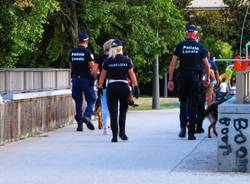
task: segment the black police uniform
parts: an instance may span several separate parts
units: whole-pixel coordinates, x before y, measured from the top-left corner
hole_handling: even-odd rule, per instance
[[[94,79],[91,73],[91,71],[88,64],[94,60],[94,57],[91,51],[87,48],[83,46],[79,46],[79,47],[74,49],[71,51],[69,61],[70,59],[71,64],[72,90],[72,96],[75,102],[76,107],[76,111],[75,120],[79,123],[77,124],[82,124],[83,122],[87,123],[87,127],[89,125],[86,121],[86,119],[90,119],[93,112],[93,106],[95,102],[96,97],[95,94],[93,82]],[[85,99],[87,103],[87,106],[85,111],[83,115],[82,112],[83,114],[82,108],[83,102],[83,98],[82,93],[84,93]],[[93,127],[90,128],[93,129]]]
[[[127,80],[128,78],[128,70],[132,68],[132,64],[130,60],[122,54],[118,54],[115,58],[109,57],[104,63],[103,67],[107,72],[107,81],[108,79],[107,94],[108,108],[110,113],[111,121],[111,127],[113,135],[113,137],[112,141],[116,142],[117,138],[118,130],[118,124],[117,120],[118,116],[118,101],[120,105],[119,112],[119,136],[124,140],[128,139],[127,138],[125,133],[125,129],[126,115],[128,107],[128,99],[130,92]]]
[[[201,97],[202,74],[203,72],[203,59],[207,57],[207,52],[203,45],[197,42],[193,39],[187,39],[177,44],[174,54],[180,59],[180,72],[178,96],[180,101],[180,115],[181,129],[185,136],[186,127],[188,123],[188,132],[191,137],[195,132],[196,108]]]

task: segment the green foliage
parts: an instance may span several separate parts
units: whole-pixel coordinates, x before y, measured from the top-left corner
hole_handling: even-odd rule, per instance
[[[229,6],[228,15],[228,25],[230,30],[228,40],[232,41],[231,42],[231,44],[238,54],[238,52],[240,49],[240,44],[241,30],[243,23],[243,22],[247,7],[247,1],[249,4],[249,1],[241,0],[224,0],[225,3]],[[247,42],[250,41],[250,13],[249,15],[250,10],[250,8],[247,17],[243,34],[243,48],[242,48],[244,51],[244,47]],[[241,54],[244,55],[244,53]]]
[[[173,2],[175,5],[176,6],[181,9],[182,9],[186,8],[189,4],[190,5],[192,0],[173,0]]]
[[[54,11],[58,9],[58,3],[54,0],[18,0],[10,3],[1,4],[1,8],[0,15],[1,13],[0,31],[0,38],[1,42],[0,55],[1,56],[0,67],[14,67],[19,60],[22,55],[31,53],[37,50],[38,46],[37,44],[42,40],[44,28],[43,27],[46,23],[47,16]]]
[[[146,82],[152,79],[152,64],[155,58],[155,54],[159,54],[162,58],[161,69],[161,73],[167,70],[169,57],[176,43],[183,38],[184,22],[183,17],[170,0],[150,0],[144,1],[140,0],[136,1],[123,0],[117,1],[118,0],[109,1],[101,0],[95,1],[79,0],[77,6],[77,12],[79,32],[87,32],[90,37],[90,46],[96,54],[102,54],[102,46],[104,42],[111,38],[121,38],[125,43],[124,49],[133,60],[137,73],[144,73],[138,76],[140,81]],[[56,30],[46,50],[46,56],[49,60],[53,60],[57,63],[61,63],[62,66],[67,66],[68,62],[68,57],[64,56],[73,48],[69,48],[69,44],[73,45],[73,43],[69,42],[69,38],[65,35],[64,31],[69,35],[71,30],[67,29],[66,30],[60,29],[64,23],[66,29],[67,27],[65,20],[65,13],[67,9],[65,4],[61,3],[61,11],[64,11],[64,15],[58,13],[54,19],[60,19],[53,22]],[[159,33],[159,37],[157,39],[156,35],[157,29]]]
[[[209,51],[212,55],[213,56],[218,59],[232,58],[233,56],[232,46],[228,43],[218,39],[213,36],[208,36],[210,37],[205,38],[204,43],[205,47],[209,49]]]
[[[212,35],[205,38],[204,43],[205,47],[208,48],[210,53],[211,53],[211,57],[214,57],[218,59],[223,59],[232,58],[233,56],[232,46],[228,43],[221,40]],[[222,73],[226,70],[225,69],[229,63],[223,62],[219,62],[217,63],[220,73]]]

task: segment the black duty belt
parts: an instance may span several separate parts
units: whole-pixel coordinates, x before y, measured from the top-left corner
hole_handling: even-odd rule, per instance
[[[197,76],[198,78],[202,79],[203,75],[203,73],[193,70],[188,70],[184,71],[181,71],[181,75],[185,75],[186,74],[191,75],[189,74]]]

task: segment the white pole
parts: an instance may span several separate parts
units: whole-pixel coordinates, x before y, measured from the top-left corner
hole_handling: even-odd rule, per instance
[[[248,2],[247,9],[245,14],[242,26],[241,31],[240,46],[240,56],[242,56],[242,45],[244,32],[245,24],[249,9],[250,4],[249,0]]]

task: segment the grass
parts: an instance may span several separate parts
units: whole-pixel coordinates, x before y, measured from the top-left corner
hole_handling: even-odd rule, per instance
[[[147,98],[143,98],[135,99],[135,103],[139,105],[138,107],[129,107],[129,110],[133,111],[146,110],[155,110],[153,109],[152,108],[152,98],[150,97],[145,97]],[[159,109],[165,109],[178,108],[179,106],[179,102],[177,98],[160,98],[160,105]]]

